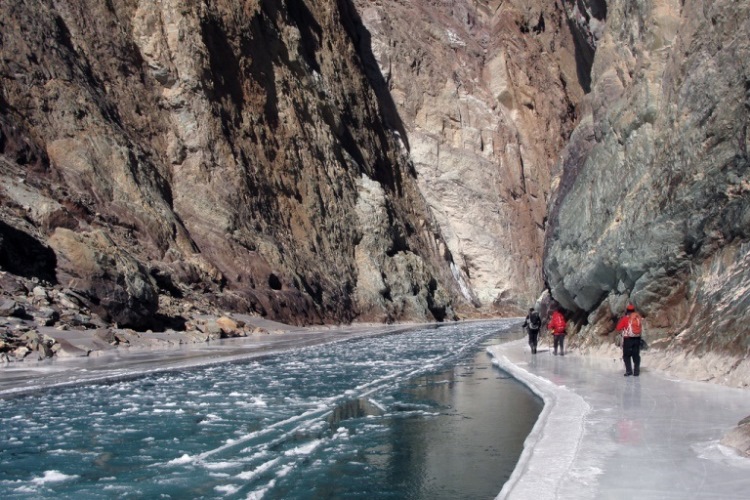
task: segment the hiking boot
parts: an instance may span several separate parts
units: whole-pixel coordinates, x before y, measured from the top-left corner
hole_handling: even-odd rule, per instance
[[[633,375],[631,372],[627,372],[623,375],[626,377]]]

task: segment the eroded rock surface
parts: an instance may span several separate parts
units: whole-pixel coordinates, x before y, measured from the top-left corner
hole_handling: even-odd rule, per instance
[[[576,106],[583,96],[579,65],[587,65],[577,54],[576,42],[568,24],[568,14],[559,2],[523,1],[355,1],[367,31],[360,43],[370,47],[375,59],[368,68],[373,85],[392,100],[396,112],[388,116],[393,127],[400,132],[403,151],[409,151],[419,175],[419,186],[436,215],[461,279],[466,281],[466,294],[482,306],[518,313],[535,300],[541,290],[541,252],[552,177],[558,157],[576,121]]]
[[[245,311],[293,323],[361,320],[428,320],[452,318],[465,302],[451,270],[452,258],[417,186],[412,165],[398,145],[398,132],[384,122],[387,105],[374,93],[363,70],[358,17],[348,0],[278,1],[116,0],[109,2],[86,0],[29,2],[9,0],[0,5],[2,93],[0,97],[0,200],[0,262],[4,270],[77,291],[91,310],[120,325],[146,329],[163,297],[201,301],[221,309]]]
[[[726,358],[724,374],[748,363],[750,307],[750,168],[747,149],[750,106],[750,4],[721,0],[713,2],[673,1],[636,2],[617,0],[608,2],[606,24],[598,39],[591,71],[591,91],[583,105],[587,109],[563,156],[563,171],[551,210],[544,269],[553,297],[577,318],[583,344],[600,342],[630,300],[646,315],[647,330],[655,346],[674,353],[676,359],[699,358],[710,352]]]

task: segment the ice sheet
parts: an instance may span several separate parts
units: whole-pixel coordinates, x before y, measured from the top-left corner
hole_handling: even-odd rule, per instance
[[[10,396],[67,385],[76,385],[105,380],[118,380],[160,371],[176,370],[272,355],[286,350],[324,343],[350,340],[366,336],[392,333],[417,327],[419,325],[354,325],[324,329],[295,329],[282,334],[261,334],[240,338],[223,339],[201,344],[185,344],[155,348],[120,348],[96,352],[90,356],[55,358],[37,362],[30,360],[7,364],[0,369],[0,397]],[[76,342],[85,342],[91,333],[74,333],[80,337]],[[61,335],[63,339],[71,340],[68,332],[59,332],[51,336]]]
[[[624,369],[621,360],[589,357],[569,351],[564,357],[554,356],[544,347],[532,356],[525,340],[488,348],[497,365],[525,383],[545,400],[545,407],[535,427],[525,442],[525,449],[513,474],[497,498],[514,500],[571,499],[747,499],[750,491],[750,461],[719,445],[718,440],[740,420],[750,414],[750,393],[746,390],[729,388],[707,383],[680,381],[648,368],[648,352],[642,353],[641,377],[623,377]]]

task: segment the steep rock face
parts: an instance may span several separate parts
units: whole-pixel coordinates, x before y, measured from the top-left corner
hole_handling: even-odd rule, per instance
[[[75,289],[110,320],[143,327],[157,307],[159,294],[199,296],[215,307],[246,310],[293,322],[451,318],[459,287],[450,271],[451,257],[417,187],[412,166],[398,147],[396,136],[381,120],[387,106],[372,92],[357,51],[358,19],[348,1],[115,0],[103,2],[85,0],[29,2],[6,0],[0,6],[2,92],[0,96],[1,253],[3,268]],[[28,251],[44,257],[29,268],[14,258]]]
[[[544,265],[546,278],[554,299],[581,318],[583,343],[596,342],[612,328],[613,317],[622,313],[629,299],[644,313],[654,345],[684,350],[700,355],[708,351],[739,356],[725,368],[733,371],[749,351],[747,330],[750,300],[750,167],[747,150],[750,103],[750,6],[747,2],[718,1],[706,2],[667,0],[639,2],[620,0],[607,2],[607,23],[598,41],[592,68],[592,89],[587,101],[588,109],[565,152],[563,174],[551,211]]]
[[[583,95],[578,66],[584,62],[569,28],[567,14],[559,2],[523,1],[441,1],[355,0],[368,33],[362,43],[371,46],[375,58],[369,72],[376,88],[393,99],[395,112],[388,117],[392,126],[400,132],[404,150],[409,152],[418,171],[420,188],[434,211],[462,279],[467,280],[466,294],[479,304],[516,312],[535,300],[541,290],[541,255],[548,199],[554,166],[576,120],[576,106]]]

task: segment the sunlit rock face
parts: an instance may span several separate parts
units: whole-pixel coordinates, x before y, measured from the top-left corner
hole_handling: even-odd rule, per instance
[[[448,250],[418,188],[413,170],[395,129],[382,118],[393,110],[373,90],[363,68],[360,19],[349,1],[317,0],[204,1],[186,0],[39,1],[3,0],[0,10],[2,92],[0,98],[1,251],[3,269],[76,290],[112,322],[145,328],[163,295],[202,301],[216,309],[253,311],[277,319],[300,323],[353,320],[428,320],[453,318],[454,308],[466,303]],[[16,256],[43,255],[22,266]]]
[[[576,120],[576,106],[584,94],[579,79],[580,55],[565,12],[559,2],[527,1],[438,1],[354,0],[370,36],[361,42],[370,46],[375,58],[367,68],[380,79],[381,91],[392,98],[397,114],[389,117],[391,126],[400,132],[403,150],[413,158],[421,189],[440,225],[449,249],[476,302],[489,309],[520,311],[535,300],[542,288],[541,257],[547,205],[555,165]]]
[[[648,333],[657,345],[684,348],[697,354],[713,351],[746,356],[748,347],[747,325],[750,318],[750,166],[748,162],[748,123],[750,109],[750,3],[729,1],[702,2],[667,0],[649,2],[607,1],[606,24],[597,36],[591,74],[591,90],[583,107],[587,109],[562,158],[563,173],[551,208],[543,269],[554,298],[582,319],[584,342],[596,342],[611,329],[613,317],[622,313],[629,299],[647,316]]]

